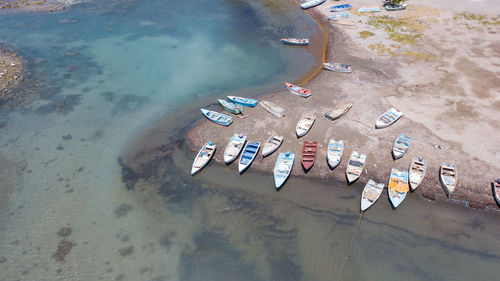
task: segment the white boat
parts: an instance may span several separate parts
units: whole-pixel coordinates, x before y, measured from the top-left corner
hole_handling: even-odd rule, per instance
[[[377,201],[381,194],[385,186],[383,183],[377,183],[374,181],[370,179],[366,185],[362,193],[361,200],[361,210],[362,212],[369,208],[370,207]]]
[[[393,168],[389,179],[388,188],[388,195],[391,202],[394,208],[397,208],[405,198],[409,190],[408,179],[408,171],[400,171]]]
[[[351,65],[339,63],[323,63],[325,69],[332,71],[343,73],[352,73],[352,69]]]
[[[334,21],[342,19],[349,18],[349,13],[345,12],[346,13],[335,14],[328,16],[327,20],[332,20]]]
[[[448,197],[452,194],[456,187],[457,183],[457,173],[456,166],[453,164],[449,164],[443,163],[440,169],[440,180],[443,186],[443,188]]]
[[[281,118],[285,115],[284,114],[285,109],[271,102],[267,101],[261,101],[259,104],[267,111],[273,115],[279,118]]]
[[[325,2],[327,0],[310,0],[312,1],[305,2],[301,4],[300,3],[301,8],[306,9],[314,7],[321,4]]]
[[[312,114],[304,113],[303,113],[301,117],[296,126],[296,134],[299,138],[307,134],[309,130],[310,130],[316,119],[316,116]]]
[[[380,7],[376,6],[365,6],[358,8],[357,12],[358,11],[360,13],[369,13],[380,12]]]
[[[412,137],[404,134],[400,134],[396,140],[393,147],[392,152],[394,159],[398,159],[404,156],[409,147]]]
[[[264,143],[262,153],[264,158],[275,152],[280,146],[282,144],[283,138],[282,136],[274,135],[273,135]]]
[[[350,26],[355,26],[355,22],[347,21],[335,20],[337,21],[333,22],[333,25],[337,25]]]
[[[289,151],[285,152],[287,153],[280,153],[276,162],[274,170],[275,187],[278,189],[283,185],[289,176],[292,170],[294,162],[295,155]]]
[[[363,170],[366,160],[366,155],[362,154],[360,155],[357,151],[353,151],[349,160],[348,163],[346,170],[346,175],[348,183],[349,184],[350,184],[355,181],[359,178]]]
[[[239,155],[246,141],[246,136],[242,134],[234,134],[229,142],[226,147],[224,153],[224,160],[226,164],[228,164],[235,160]]]
[[[197,173],[208,164],[208,163],[212,158],[214,154],[216,149],[216,145],[211,141],[210,141],[204,145],[200,150],[195,158],[193,163],[192,166],[191,175],[195,175]]]
[[[417,157],[419,158],[414,158],[410,165],[409,170],[409,182],[410,188],[412,192],[416,190],[416,188],[420,185],[422,181],[425,176],[426,170],[426,161],[421,157]]]
[[[341,117],[342,116],[350,110],[352,106],[352,103],[349,103],[342,105],[330,111],[325,113],[325,117],[331,120],[335,120]]]
[[[337,140],[331,139],[330,139],[327,152],[327,162],[330,168],[333,169],[337,167],[341,161],[343,153],[344,148],[344,144],[343,140],[335,141]]]
[[[391,125],[399,119],[403,114],[403,113],[394,108],[391,108],[383,114],[377,119],[376,124],[375,123],[376,128],[385,128]]]

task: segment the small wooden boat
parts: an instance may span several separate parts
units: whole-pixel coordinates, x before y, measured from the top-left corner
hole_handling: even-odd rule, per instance
[[[259,104],[267,111],[273,115],[279,118],[281,118],[285,115],[284,114],[285,109],[271,102],[267,101],[261,101]]]
[[[216,149],[216,145],[211,141],[210,141],[204,145],[200,150],[195,158],[193,163],[192,166],[191,175],[195,175],[197,173],[208,164],[208,163],[212,158],[214,154]]]
[[[300,4],[301,8],[306,9],[314,7],[321,4],[325,2],[327,0],[313,0]]]
[[[405,154],[409,147],[412,138],[411,136],[407,136],[404,134],[400,134],[396,140],[393,147],[392,152],[394,159],[398,159],[402,157]]]
[[[337,140],[331,139],[330,139],[327,152],[327,157],[326,155],[327,162],[330,168],[333,169],[337,167],[341,161],[343,153],[344,148],[344,144],[343,140],[335,141]]]
[[[425,176],[426,170],[426,161],[421,157],[417,157],[419,158],[414,158],[410,165],[409,170],[409,184],[412,192],[416,190],[416,189],[420,184]]]
[[[330,111],[325,113],[325,117],[333,121],[341,117],[351,109],[352,105],[352,103],[349,103],[342,105]]]
[[[316,141],[311,142],[305,141],[303,145],[302,152],[302,158],[301,162],[303,167],[306,171],[310,170],[314,164],[316,157],[318,145],[318,142]]]
[[[374,6],[363,6],[365,7],[360,7],[357,11],[360,13],[369,13],[380,12],[380,7]]]
[[[258,142],[248,142],[245,147],[240,157],[238,166],[240,174],[247,170],[254,160],[258,152],[260,147],[260,143]]]
[[[394,208],[397,208],[405,198],[408,191],[409,191],[408,178],[408,171],[400,171],[393,168],[389,179],[388,189],[388,193],[390,201]]]
[[[366,160],[366,155],[362,154],[360,155],[357,151],[353,151],[348,162],[348,164],[346,170],[346,175],[348,183],[349,184],[350,184],[357,180],[360,176],[363,170]]]
[[[257,105],[258,101],[255,99],[241,97],[233,96],[227,96],[228,100],[229,100],[240,105],[250,107],[254,107]]]
[[[229,142],[226,147],[224,153],[224,160],[226,164],[228,164],[235,160],[239,155],[246,141],[246,136],[242,134],[234,134]]]
[[[377,201],[381,194],[385,186],[383,183],[377,183],[374,181],[370,179],[367,184],[366,184],[361,196],[361,210],[362,212],[369,208],[370,207]]]
[[[262,153],[264,158],[276,151],[280,146],[282,144],[283,138],[282,136],[274,135],[273,135],[264,143]]]
[[[355,22],[346,21],[336,20],[336,21],[332,23],[335,25],[351,26],[355,26]]]
[[[388,4],[384,5],[385,9],[388,11],[396,11],[405,10],[408,5],[408,4],[404,3],[406,4]]]
[[[336,21],[342,19],[349,18],[349,14],[348,12],[344,12],[344,13],[330,15],[327,19],[330,20]]]
[[[305,88],[286,82],[285,83],[285,87],[292,93],[299,96],[306,98],[310,96],[311,95],[311,91]]]
[[[457,183],[457,173],[456,166],[453,164],[447,165],[449,164],[443,163],[440,169],[440,180],[444,190],[448,197],[452,194],[456,187]]]
[[[399,119],[403,114],[403,113],[394,108],[391,108],[383,114],[377,119],[376,124],[375,123],[376,128],[385,128],[391,125]]]
[[[499,179],[494,180],[491,185],[492,185],[492,189],[494,198],[498,206],[500,206],[500,178],[497,178]]]
[[[301,117],[296,126],[296,134],[299,138],[307,134],[309,130],[310,130],[316,119],[316,116],[312,114],[304,113],[303,113]]]
[[[218,112],[207,110],[202,108],[201,110],[205,117],[206,117],[211,121],[218,124],[226,126],[229,126],[232,122],[232,117],[229,116]]]
[[[292,170],[294,162],[295,155],[289,151],[285,152],[287,153],[280,153],[276,162],[274,170],[275,187],[278,189],[283,185],[289,176]]]
[[[281,41],[284,44],[288,45],[305,46],[309,45],[309,39],[305,39],[291,38],[282,38]]]
[[[331,12],[337,12],[342,11],[349,10],[353,7],[349,4],[342,4],[344,5],[340,5],[332,6],[330,9]]]
[[[328,70],[343,73],[352,73],[352,69],[351,65],[344,64],[338,63],[324,63],[324,68]]]
[[[243,113],[243,109],[242,106],[235,103],[220,99],[218,99],[219,102],[222,107],[228,111],[234,114],[238,114]]]

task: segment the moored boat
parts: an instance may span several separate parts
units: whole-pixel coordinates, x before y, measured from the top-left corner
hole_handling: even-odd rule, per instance
[[[311,95],[311,91],[307,89],[287,82],[285,82],[285,86],[287,90],[296,95],[306,98],[310,96]]]
[[[408,5],[409,4],[403,3],[405,4],[388,4],[384,5],[385,9],[388,11],[396,11],[405,10]]]
[[[349,4],[341,4],[343,5],[338,5],[330,7],[330,11],[333,12],[337,12],[342,11],[349,10],[353,7]]]
[[[403,114],[403,113],[394,108],[391,108],[380,116],[376,121],[375,127],[378,128],[385,128],[391,125],[399,119]]]
[[[284,44],[288,45],[305,46],[309,45],[309,39],[305,39],[291,38],[282,38],[281,41]]]
[[[335,141],[337,140],[331,139],[330,139],[327,152],[327,157],[326,155],[327,162],[330,168],[333,169],[337,167],[341,161],[343,153],[344,148],[344,144],[343,140]]]
[[[377,183],[374,181],[370,179],[364,188],[361,197],[361,210],[362,212],[366,210],[370,207],[377,201],[381,194],[383,190],[385,185],[382,183]]]
[[[408,171],[401,171],[393,168],[389,179],[388,189],[388,193],[390,201],[394,208],[397,208],[405,198],[408,191],[409,191],[408,178]]]
[[[456,187],[457,183],[457,170],[455,165],[451,164],[443,163],[441,167],[440,168],[440,181],[443,186],[443,188],[448,197],[452,194]]]
[[[412,137],[404,134],[400,134],[396,140],[393,147],[392,152],[394,159],[398,159],[402,157],[405,154],[409,147]]]
[[[335,14],[331,15],[326,18],[329,20],[331,20],[336,21],[342,19],[349,18],[349,13],[347,12],[343,12],[345,13]]]
[[[240,157],[239,162],[238,168],[240,174],[247,170],[248,168],[253,162],[258,152],[260,147],[260,143],[258,142],[248,142],[245,147]]]
[[[212,158],[214,154],[216,149],[216,145],[211,141],[209,141],[201,148],[194,160],[192,166],[191,175],[194,175],[204,168]]]
[[[234,114],[239,114],[243,113],[243,109],[242,106],[235,103],[220,99],[218,99],[219,102],[222,107],[228,111]]]
[[[239,155],[246,141],[246,136],[242,134],[234,134],[227,145],[224,152],[224,160],[226,164],[228,164],[235,160]]]
[[[279,118],[281,118],[285,115],[284,114],[285,109],[271,102],[267,101],[261,101],[259,104],[267,111],[273,115]]]
[[[303,113],[301,117],[296,126],[296,134],[299,138],[307,134],[316,120],[316,116],[313,114]]]
[[[318,142],[316,141],[311,142],[305,141],[303,145],[302,152],[302,157],[301,161],[303,168],[307,171],[311,169],[314,164],[316,157],[318,145]]]
[[[351,65],[339,63],[324,63],[324,68],[328,70],[343,73],[352,73],[352,69]]]
[[[259,100],[249,98],[234,96],[227,96],[228,100],[229,100],[240,105],[250,107],[254,107],[257,105],[258,101]]]
[[[348,162],[346,170],[346,175],[348,183],[349,184],[350,184],[357,180],[360,176],[363,170],[366,160],[366,155],[362,154],[360,155],[357,151],[353,151]]]
[[[420,185],[423,180],[425,176],[426,170],[426,161],[421,157],[417,157],[419,158],[414,158],[410,165],[409,170],[409,184],[412,192]]]
[[[273,135],[264,143],[262,153],[264,158],[276,151],[280,146],[283,140],[283,136]]]
[[[492,185],[492,189],[494,198],[498,206],[500,207],[500,178],[498,178],[494,180],[491,185]]]
[[[333,121],[339,118],[349,111],[351,109],[352,105],[352,103],[346,103],[348,104],[344,104],[330,111],[325,113],[325,117]]]
[[[327,0],[313,0],[305,2],[301,4],[300,3],[301,8],[306,9],[314,7],[319,5],[325,2]]]
[[[380,7],[374,6],[364,6],[357,9],[359,10],[356,10],[360,13],[369,13],[380,12]]]
[[[229,116],[218,112],[205,109],[202,108],[201,110],[204,116],[208,118],[209,120],[213,122],[221,125],[228,126],[232,123],[232,117]]]
[[[287,153],[280,153],[276,162],[274,170],[275,187],[278,189],[283,185],[288,178],[292,170],[294,162],[295,155],[289,151],[285,152]]]

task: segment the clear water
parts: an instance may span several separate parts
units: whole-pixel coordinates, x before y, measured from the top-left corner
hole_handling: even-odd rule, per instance
[[[302,48],[284,48],[277,40],[284,36],[310,37],[317,27],[310,17],[285,1],[101,1],[80,4],[63,13],[50,15],[3,15],[0,19],[0,42],[28,59],[32,68],[30,80],[38,96],[23,108],[2,117],[6,124],[0,135],[0,280],[362,280],[451,280],[496,279],[495,269],[499,262],[497,237],[500,232],[497,214],[469,210],[458,205],[434,204],[411,195],[396,212],[384,197],[362,217],[357,228],[360,184],[348,187],[341,183],[305,180],[292,177],[281,192],[274,192],[271,176],[247,172],[240,177],[233,166],[225,167],[212,164],[195,178],[188,175],[193,155],[185,150],[181,132],[164,130],[166,150],[172,151],[146,173],[125,181],[118,158],[124,154],[137,134],[158,130],[154,122],[166,116],[168,124],[186,126],[200,116],[199,107],[227,94],[255,95],[281,86],[281,80],[294,80],[312,68],[314,58]]]

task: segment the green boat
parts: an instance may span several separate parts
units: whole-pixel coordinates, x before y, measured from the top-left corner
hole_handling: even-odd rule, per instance
[[[408,5],[409,4],[388,4],[384,6],[387,11],[396,11],[405,10]]]
[[[242,106],[235,103],[220,99],[218,99],[219,102],[223,108],[230,112],[234,114],[239,114],[243,113],[243,108]]]

